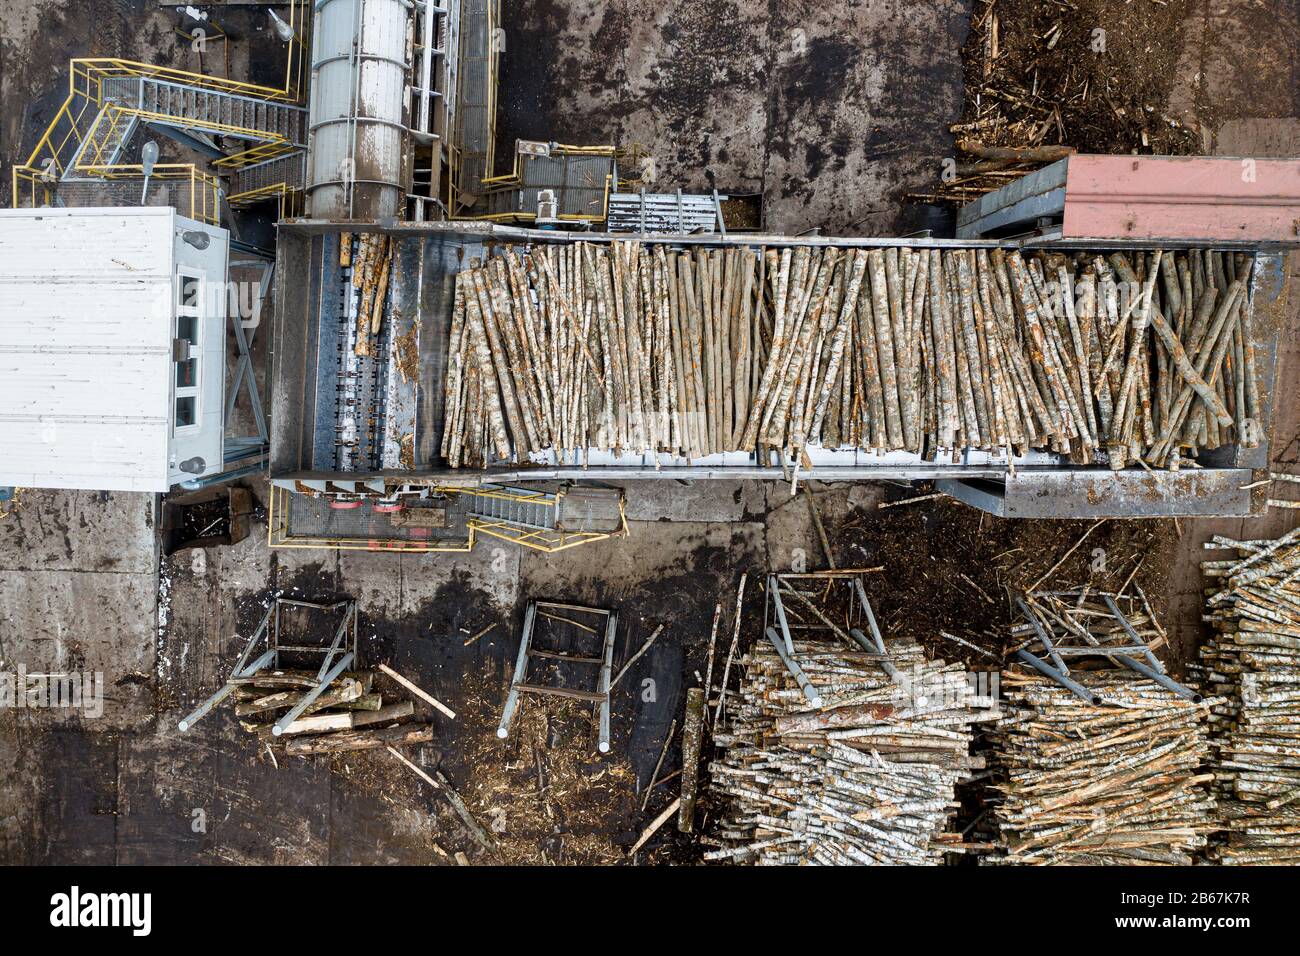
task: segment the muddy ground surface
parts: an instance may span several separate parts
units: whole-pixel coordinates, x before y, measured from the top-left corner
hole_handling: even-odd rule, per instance
[[[158,557],[152,495],[28,492],[18,513],[0,522],[0,667],[104,673],[103,715],[28,710],[0,712],[0,862],[452,863],[460,851],[472,862],[616,862],[676,793],[676,777],[642,798],[665,742],[664,775],[680,768],[680,719],[686,688],[703,683],[716,607],[720,608],[714,667],[731,640],[737,584],[747,574],[740,646],[758,636],[764,572],[825,563],[805,502],[784,484],[647,482],[629,486],[630,536],[550,557],[491,543],[466,556],[267,550],[264,509],[240,544]],[[763,193],[771,230],[888,233],[914,225],[898,197],[933,178],[963,107],[961,48],[982,2],[873,3],[677,2],[523,0],[508,7],[499,151],[518,137],[647,145],[663,187]],[[489,853],[474,844],[445,798],[385,753],[288,759],[268,753],[223,709],[181,736],[175,721],[217,687],[274,593],[322,601],[348,595],[359,600],[363,660],[388,663],[458,711],[454,722],[422,710],[436,741],[407,753],[426,772],[442,771],[498,845]],[[932,632],[943,628],[995,649],[1010,615],[1006,591],[1036,580],[1093,526],[1092,522],[1005,522],[939,499],[880,511],[879,502],[925,493],[926,487],[813,485],[838,564],[887,569],[867,576],[886,631],[918,635],[936,655],[963,657]],[[1262,155],[1298,150],[1294,4],[1244,2],[1171,4],[1183,18],[1137,37],[1110,36],[1111,51],[1134,48],[1144,71],[1172,71],[1140,92],[1180,122],[1203,121],[1201,148]],[[188,51],[176,48],[170,12],[146,1],[0,0],[0,160],[26,153],[64,96],[68,56],[122,55],[193,68]],[[617,671],[662,622],[664,632],[614,689],[611,753],[598,755],[589,706],[526,698],[508,740],[494,734],[530,597],[618,609]],[[1293,526],[1300,513],[1275,511],[1264,519],[1103,523],[1053,575],[1053,582],[1113,581],[1133,573],[1164,617],[1176,672],[1201,640],[1199,563],[1208,536],[1269,537]],[[1280,326],[1274,459],[1285,471],[1300,468],[1299,390],[1298,305],[1292,295]],[[637,859],[662,863],[695,859],[696,845],[667,826]],[[276,57],[247,57],[236,43],[231,73],[270,82]],[[230,10],[228,22],[265,43],[257,11]],[[1118,15],[1162,4],[1079,4]],[[715,813],[705,796],[701,824]]]
[[[507,52],[503,59],[497,132],[497,168],[508,169],[517,137],[580,144],[644,145],[655,161],[656,178],[646,189],[762,193],[769,230],[791,234],[818,227],[827,235],[890,234],[930,225],[926,210],[905,208],[901,196],[932,177],[953,147],[947,127],[961,112],[960,50],[966,36],[970,3],[954,0],[901,3],[750,0],[612,0],[520,0],[505,23]]]

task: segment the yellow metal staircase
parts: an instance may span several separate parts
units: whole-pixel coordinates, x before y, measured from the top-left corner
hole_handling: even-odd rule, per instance
[[[301,155],[306,136],[306,109],[299,104],[305,91],[305,41],[308,36],[309,5],[305,0],[290,3],[289,21],[294,37],[288,44],[284,86],[275,88],[117,58],[84,58],[71,60],[68,96],[25,163],[12,170],[12,202],[15,208],[50,205],[64,182],[80,181],[69,193],[76,195],[87,190],[86,179],[110,181],[142,175],[144,171],[120,164],[124,147],[141,122],[247,141],[249,148],[215,165],[237,175],[230,199],[247,199],[248,192],[286,196],[301,188]],[[207,188],[217,179],[187,163],[155,167],[154,178],[188,179]],[[220,203],[213,202],[210,209],[196,206],[194,218],[216,221]],[[240,182],[238,173],[269,161],[277,164]],[[295,151],[300,157],[296,164],[288,159]],[[272,183],[274,174],[286,177]]]

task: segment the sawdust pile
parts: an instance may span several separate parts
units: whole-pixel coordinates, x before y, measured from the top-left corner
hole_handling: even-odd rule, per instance
[[[1080,152],[1182,155],[1201,152],[1200,129],[1167,114],[1166,107],[1183,47],[1183,25],[1192,7],[1190,0],[1160,2],[1120,0],[982,0],[973,11],[971,32],[963,50],[966,102],[961,123],[951,127],[965,156],[956,169],[956,178],[944,182],[936,196],[961,203],[1010,181],[1042,163],[998,163],[961,145],[964,141],[990,147],[1029,149],[1063,144]]]
[[[1041,587],[1081,584],[1118,592],[1128,580],[1145,590],[1158,617],[1164,616],[1166,583],[1177,545],[1177,527],[1172,520],[1120,521],[1000,519],[944,497],[912,505],[852,510],[831,534],[839,567],[884,567],[863,579],[883,632],[919,641],[929,654],[984,669],[989,661],[980,654],[937,636],[941,630],[954,634],[1000,656],[1004,653],[1003,639],[1016,614],[1013,597],[1041,580]],[[890,495],[897,501],[930,491],[929,484]]]
[[[457,763],[462,762],[469,778],[454,774],[462,796],[477,819],[497,839],[498,851],[490,862],[508,865],[606,865],[624,861],[625,851],[620,839],[630,834],[632,843],[637,816],[634,793],[635,777],[627,763],[617,756],[617,745],[608,756],[598,753],[591,705],[583,702],[527,696],[522,700],[507,740],[496,737],[503,695],[497,682],[472,674],[467,677],[466,702],[460,712]]]
[[[1171,0],[1161,3],[1106,0],[990,0],[977,6],[968,43],[963,51],[967,96],[964,124],[980,122],[980,140],[1001,145],[1034,146],[1045,144],[1071,145],[1082,152],[1185,154],[1199,150],[1198,133],[1163,112],[1183,45],[1182,28],[1192,6],[1190,0]]]

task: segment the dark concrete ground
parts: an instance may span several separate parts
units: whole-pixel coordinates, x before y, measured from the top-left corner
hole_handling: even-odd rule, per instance
[[[435,716],[437,743],[414,756],[418,763],[441,766],[485,822],[496,819],[508,836],[519,794],[480,795],[475,779],[485,758],[513,759],[518,739],[498,743],[492,734],[515,653],[524,604],[532,597],[618,609],[620,626],[614,666],[620,667],[661,622],[666,629],[615,690],[612,754],[600,759],[591,722],[579,720],[559,746],[589,752],[591,767],[627,767],[645,785],[688,687],[705,668],[705,649],[715,603],[731,606],[740,574],[815,559],[817,544],[803,501],[779,485],[716,483],[687,487],[665,482],[632,494],[630,535],[553,557],[489,542],[467,556],[268,550],[263,523],[237,546],[182,552],[162,560],[155,590],[151,500],[147,496],[69,497],[56,492],[32,492],[14,517],[0,524],[0,558],[9,618],[0,630],[0,666],[103,672],[109,688],[102,717],[92,721],[50,711],[0,711],[0,860],[11,862],[441,862],[439,851],[472,850],[445,806],[388,757],[315,758],[283,758],[278,769],[223,709],[183,736],[174,728],[178,719],[219,684],[273,591],[312,601],[354,596],[361,610],[361,647],[366,666],[386,662],[462,713],[454,723]],[[873,506],[879,490],[841,487],[821,495],[824,520],[837,523],[849,507]],[[642,823],[630,800],[621,826],[627,845]],[[468,638],[493,621],[496,629],[467,647]],[[207,831],[193,830],[199,811]],[[543,706],[528,697],[525,711]]]
[[[547,860],[601,862],[612,858],[671,797],[672,784],[654,794],[643,816],[637,799],[688,686],[701,682],[714,604],[723,604],[724,634],[740,574],[821,562],[807,509],[780,484],[643,482],[628,485],[630,536],[549,557],[490,541],[470,555],[399,555],[267,549],[262,518],[243,543],[159,559],[155,542],[156,501],[149,495],[29,492],[17,514],[0,522],[0,669],[103,671],[107,686],[104,714],[93,720],[50,711],[0,711],[0,862],[448,862],[443,854],[472,848],[444,802],[387,755],[274,762],[222,711],[180,736],[175,720],[216,686],[273,591],[314,599],[354,596],[362,612],[362,654],[407,674],[458,711],[455,723],[434,715],[437,742],[411,754],[424,767],[439,765],[500,839],[540,845]],[[934,179],[929,167],[951,147],[947,127],[961,110],[959,51],[970,4],[881,2],[808,3],[507,0],[507,44],[499,139],[642,142],[655,158],[659,185],[763,192],[770,228],[884,234],[906,228],[899,195]],[[498,782],[531,773],[527,718],[541,705],[527,700],[519,733],[499,745],[491,733],[529,597],[618,607],[623,625],[615,663],[625,661],[660,622],[665,632],[615,692],[613,752],[599,760],[586,719],[545,721],[554,750],[578,753],[577,774],[618,780],[603,818],[607,848],[592,847],[578,817],[548,824],[556,832],[537,836],[532,787],[502,789]],[[1294,42],[1268,24],[1295,29],[1286,4],[1205,3],[1187,25],[1171,109],[1215,109],[1207,151],[1261,156],[1300,154]],[[180,63],[168,20],[153,3],[0,0],[0,160],[25,152],[63,95],[67,56],[94,52]],[[1175,541],[1161,596],[1177,658],[1199,641],[1201,543],[1212,533],[1264,538],[1295,525],[1296,511],[1246,521],[1150,523]],[[1300,471],[1300,302],[1293,291],[1281,310],[1275,458],[1282,470]],[[817,488],[823,518],[832,530],[857,516],[839,546],[850,555],[875,553],[883,524],[874,507],[887,486]],[[913,505],[929,549],[948,533],[939,506]],[[466,639],[492,621],[496,628],[469,646]]]
[[[503,58],[497,140],[499,172],[510,162],[517,137],[579,144],[643,145],[655,160],[656,178],[646,189],[762,193],[770,231],[791,234],[818,227],[828,235],[897,235],[928,224],[925,212],[903,207],[902,196],[934,179],[953,146],[946,126],[961,113],[962,81],[959,53],[966,36],[971,3],[960,0],[849,0],[832,4],[801,0],[520,0],[504,3],[507,49]]]

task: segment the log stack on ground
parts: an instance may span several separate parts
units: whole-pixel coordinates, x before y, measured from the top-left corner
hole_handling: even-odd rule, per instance
[[[925,660],[920,645],[910,641],[888,641],[889,659],[905,682],[902,687],[883,669],[880,655],[847,649],[845,645],[819,640],[795,643],[795,660],[819,692],[821,704],[813,707],[770,643],[760,640],[742,662],[745,672],[739,693],[729,697],[726,728],[714,736],[722,752],[710,765],[712,790],[728,799],[729,806],[716,832],[720,847],[705,853],[705,860],[765,864],[939,864],[961,837],[945,832],[956,806],[954,786],[982,763],[969,755],[972,723],[990,714],[974,697],[961,666]]]
[[[1216,700],[1195,703],[1127,670],[1075,670],[1070,678],[1102,698],[1102,705],[1092,705],[1053,681],[1036,673],[1005,672],[1000,681],[1006,698],[1004,718],[990,730],[993,811],[1002,851],[984,859],[990,863],[1036,865],[1190,865],[1204,846],[1213,827],[1214,800],[1208,788],[1212,775],[1201,771],[1209,752],[1209,713]]]
[[[1201,648],[1199,665],[1194,668],[1207,692],[1222,697],[1211,718],[1215,781],[1223,837],[1211,847],[1210,858],[1227,865],[1292,865],[1300,863],[1300,527],[1278,539],[1238,541],[1216,536],[1206,547],[1235,549],[1238,558],[1203,562],[1202,569],[1209,581],[1206,620],[1214,625],[1215,636]]]
[[[1229,443],[1258,444],[1260,412],[1249,295],[1252,256],[1211,251],[1094,253],[838,246],[690,248],[634,242],[501,246],[484,262],[474,260],[456,277],[441,454],[452,468],[546,460],[587,464],[593,452],[696,460],[730,451],[809,464],[808,448],[912,453],[936,462],[974,448],[1004,458],[1048,450],[1073,463],[1178,468],[1182,460]]]
[[[391,701],[377,690],[375,671],[342,672],[301,714],[286,726],[281,734],[274,734],[273,727],[317,685],[317,672],[302,670],[261,671],[239,680],[233,694],[234,712],[242,728],[265,744],[282,744],[288,756],[375,749],[432,742],[432,727],[427,723],[409,722],[416,712],[411,700]]]

